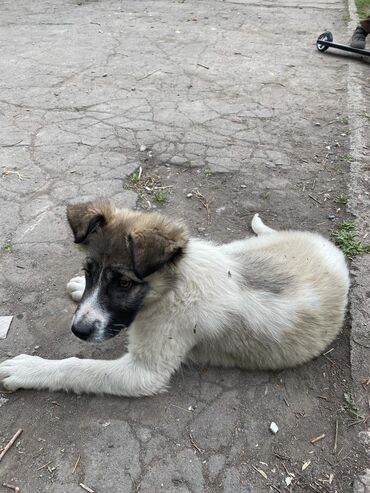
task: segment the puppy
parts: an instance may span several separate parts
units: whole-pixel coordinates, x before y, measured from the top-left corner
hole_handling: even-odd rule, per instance
[[[320,235],[306,232],[286,231],[277,232],[266,226],[256,214],[252,221],[252,229],[259,236],[222,245],[190,238],[184,225],[157,214],[116,209],[104,200],[68,206],[67,215],[76,242],[82,245],[87,254],[84,266],[85,276],[72,279],[67,286],[72,298],[79,303],[72,322],[72,331],[80,339],[100,343],[128,328],[128,352],[118,359],[109,361],[72,358],[61,360],[46,360],[39,357],[23,355],[7,360],[0,365],[0,380],[7,389],[27,388],[115,394],[122,396],[145,396],[162,392],[168,387],[171,377],[182,364],[190,361],[202,364],[249,369],[280,369],[299,365],[319,355],[337,335],[343,323],[349,286],[349,275],[344,256],[338,248]]]

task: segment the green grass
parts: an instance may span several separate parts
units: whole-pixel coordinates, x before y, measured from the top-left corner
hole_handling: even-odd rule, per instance
[[[128,178],[131,184],[135,184],[139,183],[139,173],[137,172],[135,172],[128,176],[130,177]]]
[[[205,177],[209,177],[212,176],[212,173],[210,169],[206,168],[206,170],[205,168],[203,172],[205,176]]]
[[[348,197],[343,194],[339,195],[335,198],[335,201],[336,203],[346,205],[348,202]]]
[[[360,241],[358,241],[357,237],[356,228],[354,223],[349,221],[345,221],[337,224],[336,229],[333,233],[333,237],[337,246],[341,249],[346,256],[351,257],[362,254],[366,253],[370,253],[370,244],[365,244]]]
[[[12,251],[12,245],[10,243],[6,243],[2,245],[1,250],[6,253],[11,253]]]
[[[361,20],[362,19],[363,19],[369,15],[370,15],[370,0],[355,0],[356,5],[358,14]]]
[[[353,418],[357,420],[363,419],[363,416],[362,416],[358,407],[355,402],[353,397],[352,394],[344,392],[343,396],[344,400],[344,406],[347,411],[350,415]]]
[[[169,196],[168,192],[159,190],[161,191],[157,191],[154,193],[154,197],[155,201],[161,204],[162,204],[168,201]]]
[[[265,200],[266,200],[270,197],[270,193],[269,191],[265,191],[260,193],[260,197]]]
[[[344,125],[348,125],[349,123],[349,118],[346,116],[338,118],[339,123],[343,124]]]
[[[343,155],[338,157],[342,160],[351,162],[353,159],[353,157],[351,155],[347,154],[348,155]]]

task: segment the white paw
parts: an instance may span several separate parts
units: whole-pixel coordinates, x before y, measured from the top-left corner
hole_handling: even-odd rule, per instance
[[[80,301],[83,295],[85,288],[85,277],[83,276],[79,276],[71,279],[67,284],[67,291],[70,295],[72,299],[73,300],[77,302]]]
[[[37,356],[24,355],[20,355],[14,358],[6,360],[0,364],[0,381],[5,388],[9,390],[16,390],[20,388],[41,388],[44,380],[48,374],[47,361]]]

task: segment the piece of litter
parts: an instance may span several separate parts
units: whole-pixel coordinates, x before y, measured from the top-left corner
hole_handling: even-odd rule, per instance
[[[110,426],[111,423],[110,422],[106,422],[102,424],[102,427],[106,428],[106,427]]]
[[[141,145],[140,147],[140,151],[143,152],[147,149],[145,145]]]
[[[292,477],[288,476],[285,478],[285,482],[287,486],[290,486],[292,482]]]
[[[325,438],[326,436],[326,435],[324,432],[323,434],[317,437],[312,439],[310,442],[312,444],[314,444],[319,441]]]
[[[193,193],[189,193],[185,196],[188,198],[191,198],[193,195]]]
[[[303,471],[311,464],[311,460],[307,460],[302,466],[302,471]]]
[[[252,464],[253,469],[257,472],[263,477],[267,480],[268,480],[268,477],[266,473],[262,470],[253,465]]]
[[[94,490],[93,490],[87,486],[82,483],[79,483],[79,486],[83,489],[89,493],[95,493]]]
[[[188,411],[194,411],[195,409],[195,407],[191,406],[189,406],[188,409]]]
[[[5,339],[7,336],[8,331],[10,327],[13,317],[14,316],[0,316],[0,339]]]
[[[279,429],[276,423],[275,422],[271,422],[270,427],[270,431],[274,434],[276,434],[279,430]]]
[[[15,486],[11,484],[7,483],[4,483],[1,485],[5,488],[11,489],[12,490],[16,493],[20,493],[20,488],[17,486]]]

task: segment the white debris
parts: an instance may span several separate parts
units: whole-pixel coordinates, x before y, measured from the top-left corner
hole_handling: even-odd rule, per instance
[[[7,334],[13,318],[13,316],[0,316],[0,339],[5,339],[7,336]]]
[[[195,407],[191,406],[189,406],[188,409],[188,411],[194,411],[195,409]]]
[[[143,152],[148,148],[144,145],[141,145],[140,147],[140,151]]]
[[[8,402],[9,399],[3,398],[5,397],[0,397],[0,407],[1,407]]]
[[[109,426],[110,426],[111,423],[109,422],[104,422],[102,425],[103,428],[105,428]]]
[[[189,193],[185,196],[188,198],[191,198],[193,195],[193,193]]]
[[[290,486],[292,482],[292,477],[288,476],[285,478],[285,482],[287,486]]]
[[[270,427],[270,431],[274,434],[276,434],[279,430],[279,429],[276,423],[275,422],[271,422]]]
[[[307,460],[302,466],[302,471],[303,471],[311,464],[311,460]]]

